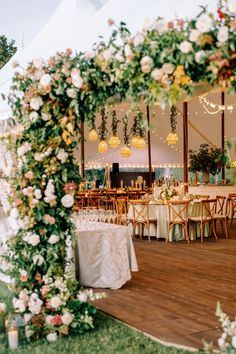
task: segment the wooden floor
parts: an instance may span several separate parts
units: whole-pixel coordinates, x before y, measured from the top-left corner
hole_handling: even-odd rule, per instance
[[[108,298],[96,302],[96,307],[130,325],[160,339],[172,343],[197,348],[203,348],[202,340],[213,341],[216,346],[220,332],[218,320],[215,315],[216,304],[219,300],[223,309],[233,318],[236,314],[236,224],[230,229],[230,239],[225,239],[219,234],[220,238],[217,242],[214,238],[207,239],[202,243],[196,241],[189,244],[184,242],[166,243],[162,241],[152,240],[150,244],[145,240],[135,240],[134,242],[139,268],[139,272],[133,274],[132,280],[118,290],[107,290]]]

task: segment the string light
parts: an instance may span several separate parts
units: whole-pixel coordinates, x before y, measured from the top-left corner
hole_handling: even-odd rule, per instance
[[[233,104],[225,105],[221,105],[213,103],[207,100],[206,97],[200,96],[199,97],[199,101],[203,107],[205,112],[206,112],[211,115],[213,115],[226,110],[230,112],[228,113],[232,113],[233,109],[234,111],[234,106]]]

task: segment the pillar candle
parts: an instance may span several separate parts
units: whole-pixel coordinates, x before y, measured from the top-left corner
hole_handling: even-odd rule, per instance
[[[15,329],[11,329],[11,327],[8,331],[8,338],[9,348],[12,349],[17,349],[18,347],[18,330],[14,328]]]
[[[120,187],[123,188],[123,180],[121,179],[120,183]]]
[[[134,180],[131,180],[131,186],[133,189],[134,185]]]

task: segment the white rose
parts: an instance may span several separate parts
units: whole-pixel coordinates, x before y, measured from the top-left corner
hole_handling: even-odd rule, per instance
[[[40,238],[37,234],[33,234],[29,236],[26,238],[26,241],[27,243],[33,245],[31,246],[36,246],[39,242],[40,244]]]
[[[43,161],[43,157],[44,157],[42,153],[40,153],[36,152],[34,155],[34,157],[35,161],[39,162]]]
[[[91,59],[95,57],[96,53],[93,51],[87,51],[86,53],[85,51],[84,58],[87,59]]]
[[[141,66],[148,66],[152,67],[153,65],[153,60],[152,58],[148,56],[144,56],[141,60],[140,62]]]
[[[179,46],[180,51],[185,54],[187,54],[191,52],[193,50],[192,45],[191,43],[187,41],[183,41]]]
[[[61,318],[63,323],[64,324],[66,325],[70,325],[73,320],[73,315],[68,312],[67,312],[63,314]]]
[[[141,65],[141,71],[144,73],[148,73],[153,69],[151,67],[147,65],[143,65],[142,67]]]
[[[33,263],[36,265],[41,266],[44,262],[44,258],[40,255],[37,255],[33,256]]]
[[[196,23],[196,28],[202,33],[209,32],[211,30],[212,24],[212,19],[207,14],[203,13],[198,19]]]
[[[17,149],[17,155],[20,157],[24,155],[25,153],[25,149],[23,145],[21,146]]]
[[[24,322],[27,323],[31,320],[32,316],[33,315],[29,313],[25,313],[24,316]]]
[[[48,155],[49,157],[52,152],[52,148],[50,147],[44,152],[44,156],[48,157]]]
[[[21,276],[26,277],[28,274],[26,270],[22,269],[20,269],[19,272]]]
[[[77,297],[79,298],[77,299],[81,302],[87,302],[87,296],[85,292],[80,292]]]
[[[145,39],[144,35],[140,32],[138,32],[135,37],[134,36],[133,42],[135,46],[141,45],[144,41]]]
[[[199,51],[195,53],[195,61],[200,64],[203,63],[204,60],[203,60],[205,56],[205,52],[202,50]]]
[[[198,41],[199,37],[201,34],[202,33],[198,30],[194,29],[190,32],[189,39],[190,41],[196,43]]]
[[[161,19],[159,20],[157,20],[156,23],[156,27],[157,31],[161,34],[167,31],[168,31],[168,24],[165,20]]]
[[[14,209],[11,209],[10,213],[10,217],[13,219],[17,219],[19,215],[17,208],[12,208]]]
[[[164,65],[163,63],[162,69],[164,72],[164,73],[169,75],[172,74],[175,68],[173,64],[169,63],[165,63]]]
[[[49,324],[53,324],[52,323],[53,316],[49,315],[48,316],[47,315],[45,320],[46,324],[51,325]]]
[[[39,96],[37,97],[33,97],[30,101],[30,107],[35,110],[39,110],[39,108],[43,105],[43,101],[41,97]]]
[[[15,310],[21,312],[21,313],[25,312],[26,308],[25,304],[24,304],[23,300],[15,298],[13,298],[13,306]]]
[[[33,61],[33,65],[37,68],[41,68],[43,64],[43,62],[42,58],[35,58]]]
[[[227,42],[229,35],[228,31],[228,27],[226,26],[221,26],[219,29],[218,33],[217,34],[217,39],[220,43],[224,43]]]
[[[102,53],[102,58],[103,56],[104,60],[108,62],[109,61],[112,59],[112,55],[113,55],[112,51],[109,47],[109,49],[105,49]]]
[[[43,113],[42,114],[42,120],[47,121],[49,121],[51,118],[51,114]]]
[[[228,5],[228,9],[231,14],[236,15],[236,0],[228,0],[228,4],[226,5]]]
[[[50,299],[50,303],[51,307],[55,308],[55,309],[62,305],[62,302],[60,298],[61,297],[55,296]]]
[[[151,73],[151,76],[154,80],[159,81],[162,77],[164,73],[162,69],[156,69],[158,68],[154,69]]]
[[[66,92],[67,96],[71,98],[75,98],[76,96],[76,91],[75,90],[71,88],[67,88]]]
[[[236,348],[236,336],[235,334],[232,338],[232,342],[231,342],[233,347]]]
[[[58,150],[57,157],[61,162],[61,163],[65,163],[69,155],[65,150],[61,148],[61,149]]]
[[[46,337],[49,342],[55,342],[57,339],[57,333],[53,332],[55,333],[49,333]]]
[[[42,197],[42,193],[40,189],[35,189],[34,191],[34,195],[36,199],[41,199]]]
[[[81,88],[83,85],[83,81],[80,75],[80,73],[78,69],[74,68],[73,68],[71,72],[71,76],[73,85],[78,88]]]
[[[40,79],[40,84],[41,86],[46,87],[50,85],[52,79],[50,75],[48,74],[44,74]]]
[[[29,118],[32,122],[36,121],[38,117],[38,113],[34,111],[35,112],[32,112],[29,114]]]
[[[34,334],[33,330],[31,330],[29,326],[25,326],[25,335],[28,339],[30,337]]]
[[[57,243],[60,239],[58,235],[57,235],[54,234],[50,236],[48,240],[48,243],[53,244]]]
[[[72,196],[73,195],[67,194],[63,196],[61,200],[62,205],[67,208],[69,208],[73,206],[74,202],[74,197]]]

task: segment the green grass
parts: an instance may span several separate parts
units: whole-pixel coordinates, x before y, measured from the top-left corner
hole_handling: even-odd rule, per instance
[[[158,354],[188,354],[190,352],[170,347],[166,347],[161,345],[147,337],[143,334],[128,327],[122,323],[98,311],[95,321],[95,327],[94,331],[85,334],[81,336],[73,337],[65,337],[61,338],[56,342],[50,343],[45,340],[41,340],[30,344],[12,352],[15,354],[96,354]],[[0,300],[10,304],[11,294],[5,285],[0,282]],[[9,354],[10,352],[6,345],[6,339],[4,335],[0,335],[0,354]]]

